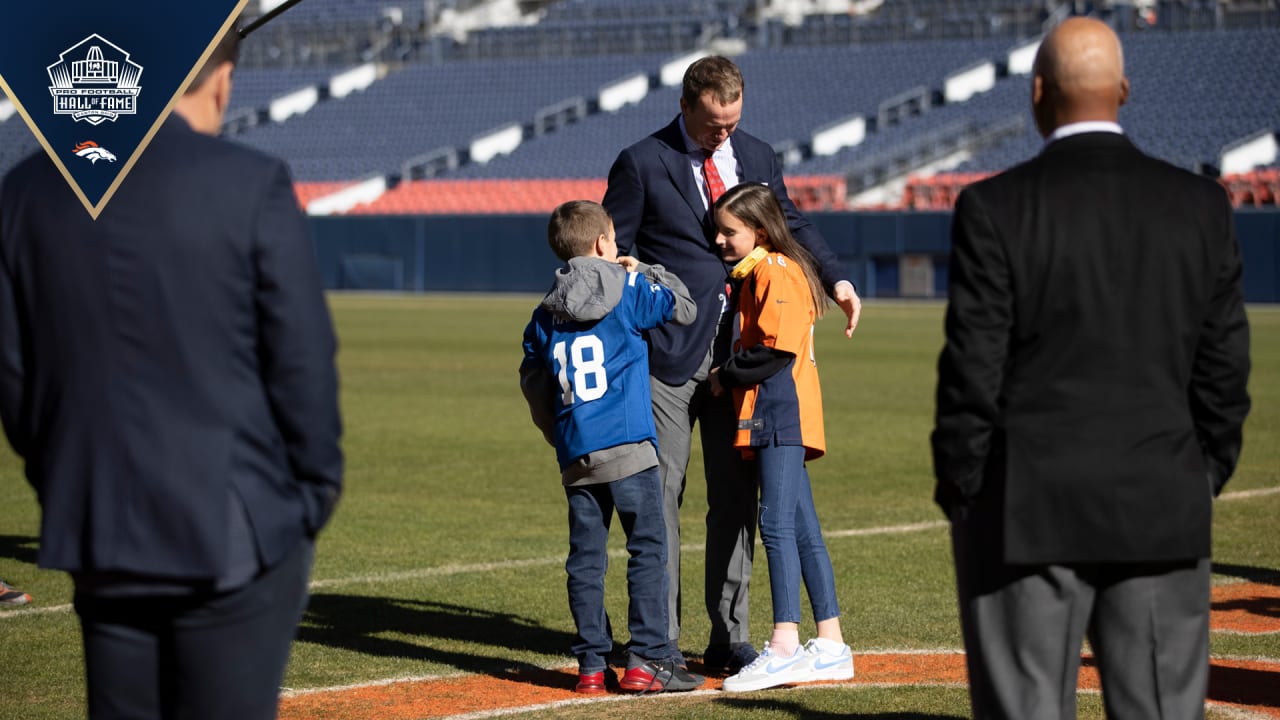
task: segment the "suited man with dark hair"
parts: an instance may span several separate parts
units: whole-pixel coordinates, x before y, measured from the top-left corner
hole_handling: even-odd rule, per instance
[[[853,334],[862,305],[838,258],[789,198],[773,148],[738,128],[743,102],[743,78],[737,66],[727,58],[712,55],[692,63],[684,75],[679,115],[661,130],[622,150],[611,168],[603,204],[614,219],[619,254],[633,254],[643,262],[663,265],[684,279],[699,309],[696,322],[688,326],[668,325],[649,332],[651,382],[667,523],[670,637],[675,645],[680,635],[680,545],[679,516],[694,423],[698,422],[702,441],[708,494],[705,599],[712,635],[703,660],[709,669],[735,672],[757,656],[748,636],[748,588],[753,554],[757,507],[754,476],[732,444],[737,422],[729,397],[713,397],[707,378],[711,366],[713,338],[726,358],[730,331],[719,324],[730,317],[726,287],[729,270],[715,245],[715,221],[708,208],[729,188],[743,182],[765,183],[776,192],[794,235],[818,261],[825,286],[848,316],[846,335]]]
[[[47,156],[38,152],[11,171],[0,186],[0,419],[42,507],[39,564],[71,573],[84,640],[89,718],[273,719],[291,643],[304,607],[315,536],[327,522],[341,491],[342,471],[334,336],[305,219],[283,162],[217,138],[230,95],[238,35],[232,28],[95,222]]]
[[[1228,198],[1219,184],[1142,154],[1117,125],[1119,109],[1129,96],[1119,39],[1104,23],[1074,17],[1050,32],[1040,47],[1033,74],[1032,101],[1035,120],[1047,143],[1038,157],[964,190],[955,209],[945,347],[940,358],[933,449],[938,501],[949,514],[974,717],[1024,720],[1073,718],[1082,640],[1087,634],[1100,672],[1107,715],[1113,718],[1203,718],[1207,684],[1212,501],[1237,466],[1248,409],[1249,336],[1241,289],[1241,262]]]

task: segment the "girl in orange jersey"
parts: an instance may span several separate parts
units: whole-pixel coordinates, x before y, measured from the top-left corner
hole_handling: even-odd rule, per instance
[[[760,657],[724,682],[725,691],[749,691],[790,683],[853,678],[854,671],[851,650],[843,641],[833,571],[817,518],[805,462],[823,456],[825,448],[820,389],[813,347],[813,324],[823,313],[826,297],[811,256],[792,236],[774,192],[768,186],[746,183],[731,188],[716,202],[717,243],[725,260],[738,263],[732,271],[740,326],[732,357],[710,374],[714,392],[732,389],[739,420],[735,445],[757,464],[760,493],[760,529],[769,567],[774,620],[773,633]],[[799,636],[801,579],[810,598],[819,636],[801,646]]]

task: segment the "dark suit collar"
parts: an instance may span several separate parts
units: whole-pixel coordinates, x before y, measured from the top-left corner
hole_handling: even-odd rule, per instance
[[[163,125],[166,129],[175,130],[182,130],[188,132],[194,132],[188,121],[177,112],[170,112]]]
[[[679,114],[677,114],[668,125],[656,132],[652,135],[661,142],[666,148],[684,155],[685,147],[683,133],[680,127]]]
[[[703,201],[696,183],[684,141],[684,136],[678,116],[667,126],[653,135],[661,143],[659,158],[672,181],[700,223],[705,227],[710,220],[709,214],[703,206]]]

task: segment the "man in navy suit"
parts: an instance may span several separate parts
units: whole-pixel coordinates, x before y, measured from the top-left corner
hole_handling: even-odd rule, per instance
[[[305,220],[283,162],[216,138],[230,94],[239,36],[232,28],[224,38],[97,220],[92,220],[43,151],[16,166],[0,185],[0,419],[42,507],[39,564],[71,573],[82,626],[90,718],[274,718],[290,645],[305,605],[314,538],[327,521],[341,492],[342,466],[334,336]]]
[[[768,144],[737,129],[742,110],[743,77],[734,63],[725,57],[713,56],[697,60],[684,73],[679,115],[663,129],[621,151],[611,170],[603,203],[614,219],[619,252],[668,268],[684,279],[698,307],[697,321],[689,326],[665,326],[649,332],[651,382],[667,523],[670,637],[677,644],[680,632],[680,551],[679,516],[694,422],[700,425],[708,493],[705,598],[712,628],[704,662],[710,669],[734,672],[757,655],[748,638],[747,592],[753,554],[757,506],[754,475],[731,444],[737,426],[730,397],[713,397],[707,379],[713,354],[727,354],[731,331],[721,320],[730,320],[726,283],[729,271],[714,242],[715,222],[708,208],[725,190],[742,182],[765,183],[775,191],[787,215],[791,231],[820,264],[824,284],[848,316],[846,336],[853,334],[862,305],[840,262],[818,232],[789,199],[776,155]]]

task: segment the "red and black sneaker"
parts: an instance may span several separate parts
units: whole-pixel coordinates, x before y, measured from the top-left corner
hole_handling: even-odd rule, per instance
[[[24,605],[33,601],[30,595],[11,586],[2,580],[0,580],[0,605]]]
[[[659,661],[650,660],[636,667],[629,668],[620,682],[621,689],[639,693],[690,691],[702,686],[705,681],[704,677],[691,673],[671,659]]]
[[[576,692],[584,694],[602,694],[606,692],[606,689],[603,670],[592,673],[583,673],[579,675],[579,681],[575,688]]]

